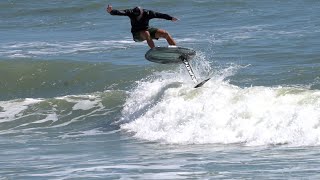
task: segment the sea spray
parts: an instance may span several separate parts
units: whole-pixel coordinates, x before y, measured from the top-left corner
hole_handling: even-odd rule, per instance
[[[173,73],[171,79],[160,78],[147,82],[141,82],[127,100],[122,114],[129,122],[122,125],[122,129],[126,130],[133,133],[135,137],[151,141],[156,141],[164,143],[189,144],[199,144],[214,143],[225,144],[240,143],[249,146],[285,144],[295,146],[314,145],[318,145],[320,136],[319,128],[320,124],[320,91],[294,87],[262,87],[264,86],[241,88],[225,81],[221,81],[221,77],[214,77],[203,87],[198,89],[194,89],[188,84],[182,84],[168,88],[168,84],[183,79],[182,74],[175,76]],[[230,75],[230,71],[226,71],[226,73]],[[167,76],[167,72],[162,73]]]

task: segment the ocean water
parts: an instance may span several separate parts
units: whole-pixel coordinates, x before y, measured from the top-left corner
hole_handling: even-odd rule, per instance
[[[175,0],[87,1],[66,1],[2,0],[0,4],[0,180],[51,179],[320,179],[320,0],[266,1]],[[111,3],[116,10],[138,6],[169,14],[181,20],[174,22],[157,19],[151,20],[150,24],[168,31],[176,41],[178,45],[195,49],[198,53],[191,63],[198,79],[212,78],[202,87],[194,90],[192,81],[183,65],[164,65],[152,63],[143,58],[148,48],[146,42],[136,44],[132,39],[128,17],[111,16],[105,12],[106,3]],[[165,39],[154,42],[158,46],[167,46]]]

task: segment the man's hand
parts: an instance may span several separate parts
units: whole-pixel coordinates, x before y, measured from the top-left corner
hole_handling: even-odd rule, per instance
[[[174,17],[172,19],[173,22],[180,20]]]
[[[106,10],[109,14],[112,10],[112,6],[108,4],[108,6]]]

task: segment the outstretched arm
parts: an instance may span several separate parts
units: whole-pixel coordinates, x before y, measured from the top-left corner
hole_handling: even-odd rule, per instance
[[[125,10],[117,10],[113,9],[111,5],[108,5],[107,9],[105,10],[112,15],[127,16],[129,16],[130,12],[131,11]]]
[[[150,10],[148,13],[151,19],[152,18],[157,18],[169,20],[173,21],[177,21],[178,19],[167,14],[165,14],[153,11]]]

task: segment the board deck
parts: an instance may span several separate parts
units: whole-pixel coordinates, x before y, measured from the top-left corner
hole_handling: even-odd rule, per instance
[[[172,64],[181,63],[183,59],[191,60],[196,54],[196,51],[192,49],[183,47],[173,46],[169,46],[167,47],[156,47],[149,50],[147,52],[145,55],[145,58],[150,61],[152,62],[164,64]]]
[[[173,46],[169,46],[167,47],[156,47],[149,50],[147,52],[145,55],[146,59],[152,62],[164,64],[174,64],[183,63],[185,66],[191,78],[194,82],[197,85],[193,87],[196,88],[203,86],[210,78],[208,78],[204,80],[199,83],[195,75],[189,62],[190,59],[191,61],[196,54],[196,51],[192,49],[183,47]]]

